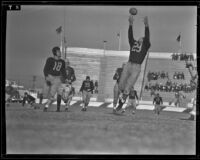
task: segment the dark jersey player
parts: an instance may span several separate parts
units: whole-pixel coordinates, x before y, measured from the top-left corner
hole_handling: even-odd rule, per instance
[[[72,87],[72,83],[76,80],[76,78],[74,70],[70,65],[70,63],[68,59],[65,60],[65,66],[66,76],[67,77],[63,78],[62,87],[60,89],[62,94],[57,94],[57,109],[58,113],[60,110],[61,100],[62,98],[65,104],[65,111],[68,111],[69,106],[73,96],[74,96],[75,92],[75,90],[73,86]]]
[[[66,77],[65,65],[65,61],[61,59],[61,52],[59,47],[55,47],[52,49],[53,55],[53,57],[49,57],[46,61],[43,72],[44,72],[45,80],[46,82],[44,88],[44,95],[47,96],[48,100],[44,108],[44,111],[47,111],[47,108],[56,100],[55,98],[55,94],[58,92],[61,85],[61,77]]]
[[[124,67],[120,80],[119,84],[119,88],[122,93],[122,97],[119,102],[118,109],[118,110],[121,109],[127,98],[130,91],[131,87],[135,85],[136,82],[141,71],[141,66],[150,46],[150,37],[148,21],[147,15],[144,19],[145,31],[145,36],[139,39],[138,41],[134,39],[133,34],[133,22],[134,20],[133,15],[130,15],[129,20],[128,39],[129,39],[130,49],[129,59],[125,66]]]
[[[161,106],[163,103],[162,97],[160,97],[159,93],[157,93],[153,100],[153,103],[155,107],[154,110],[155,114],[159,115],[160,114]]]
[[[91,81],[89,76],[86,76],[86,80],[83,81],[80,89],[80,92],[82,92],[82,100],[83,102],[82,111],[86,111],[87,109],[87,107],[90,101],[90,99],[92,95],[94,89],[94,85],[92,81]]]

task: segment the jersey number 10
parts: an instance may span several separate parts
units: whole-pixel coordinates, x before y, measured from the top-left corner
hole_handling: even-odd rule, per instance
[[[61,67],[62,67],[62,63],[60,62],[55,62],[54,65],[53,70],[60,71]]]

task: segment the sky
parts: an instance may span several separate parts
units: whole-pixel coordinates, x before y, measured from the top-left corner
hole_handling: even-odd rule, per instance
[[[140,37],[144,36],[144,25],[141,17],[148,16],[150,32],[150,37],[151,45],[150,52],[177,52],[179,48],[179,45],[176,39],[180,32],[181,36],[182,51],[196,53],[196,38],[197,10],[196,6],[115,6],[80,6],[76,5],[72,6],[67,6],[21,6],[21,11],[8,11],[7,16],[6,41],[6,75],[43,75],[43,69],[46,58],[52,55],[51,49],[55,46],[60,46],[60,35],[56,33],[56,29],[60,26],[63,26],[64,31],[62,32],[65,34],[68,47],[75,47],[90,48],[103,49],[103,40],[107,41],[106,49],[111,50],[118,50],[118,42],[117,33],[121,32],[121,50],[125,51],[129,51],[128,36],[128,19],[129,15],[128,11],[130,7],[136,7],[139,13],[135,16],[133,33],[136,40]]]

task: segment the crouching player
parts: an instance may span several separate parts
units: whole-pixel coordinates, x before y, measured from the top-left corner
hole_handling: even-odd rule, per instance
[[[122,70],[123,72],[123,68],[125,64],[126,63],[123,63],[121,68],[117,68],[113,77],[113,80],[116,80],[116,82],[114,86],[113,93],[113,112],[117,111],[116,110],[117,101],[118,101],[120,93],[119,86],[119,81],[121,76]]]
[[[66,77],[64,78],[63,76],[63,80],[64,79],[60,89],[61,90],[57,95],[57,112],[61,111],[60,110],[61,102],[61,98],[64,101],[65,105],[65,111],[68,111],[70,104],[71,101],[73,96],[74,96],[75,92],[75,90],[73,86],[72,87],[72,83],[76,80],[74,69],[70,66],[70,63],[68,59],[66,59],[65,62]]]
[[[26,92],[25,91],[24,96],[22,102],[22,106],[24,106],[26,102],[27,101],[31,108],[32,106],[33,108],[33,104],[34,104],[36,99],[32,96]],[[35,106],[34,109],[36,109]]]
[[[163,103],[162,97],[159,96],[159,93],[157,93],[153,100],[153,103],[155,107],[154,109],[154,113],[158,115],[160,114],[161,106]]]
[[[122,113],[124,113],[126,109],[132,107],[133,109],[132,114],[135,114],[136,108],[136,107],[139,103],[138,96],[137,97],[137,92],[134,88],[134,86],[133,86],[130,91],[129,93],[129,97],[127,105],[125,107],[122,111]]]
[[[94,85],[92,81],[91,81],[89,76],[86,76],[86,81],[85,79],[82,83],[81,89],[80,87],[80,92],[82,92],[82,98],[83,104],[81,112],[82,111],[86,111],[87,109],[87,107],[90,101],[90,99],[94,89]]]

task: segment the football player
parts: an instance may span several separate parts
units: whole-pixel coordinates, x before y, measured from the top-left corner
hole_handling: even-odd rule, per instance
[[[85,79],[82,83],[81,89],[80,87],[80,92],[82,92],[82,100],[83,102],[82,111],[86,111],[87,109],[87,107],[90,101],[90,99],[94,89],[94,85],[92,81],[91,81],[89,76],[86,76],[86,81]]]
[[[59,92],[59,89],[61,85],[61,78],[64,77],[65,79],[66,75],[65,66],[65,62],[62,58],[61,60],[61,52],[59,47],[55,47],[52,49],[53,57],[51,57],[47,58],[43,71],[44,72],[45,80],[44,91],[43,89],[44,95],[46,95],[48,98],[47,104],[46,102],[44,109],[44,112],[46,112],[48,108],[56,99],[54,98],[56,93]]]
[[[159,93],[157,93],[153,100],[153,103],[155,107],[154,109],[154,113],[158,115],[160,114],[161,106],[163,103],[162,97],[160,97]]]
[[[132,106],[133,109],[132,114],[135,114],[136,108],[136,107],[139,103],[139,101],[138,97],[137,92],[134,88],[134,86],[133,86],[130,91],[129,93],[129,97],[127,105],[125,107],[122,111],[122,113],[124,113],[126,109]]]
[[[150,47],[150,36],[148,20],[147,15],[144,19],[145,31],[145,36],[140,38],[138,41],[134,39],[133,34],[133,22],[134,20],[133,15],[130,15],[129,18],[129,22],[128,37],[130,46],[130,50],[129,59],[125,66],[124,67],[120,80],[119,84],[119,88],[122,93],[122,95],[119,102],[118,109],[121,109],[127,98],[130,91],[131,87],[135,85],[135,81],[136,82],[141,71],[141,65]]]
[[[22,103],[22,106],[24,106],[26,102],[27,101],[31,108],[35,102],[36,99],[32,96],[26,92],[25,91]],[[34,109],[36,109],[35,107]]]
[[[125,65],[125,63],[123,63],[121,68],[117,68],[113,77],[113,80],[116,80],[116,82],[114,86],[113,93],[113,112],[117,111],[116,110],[117,100],[118,102],[120,91],[119,92],[119,87],[118,84],[119,86],[119,81],[121,76],[122,70],[123,72],[123,68]]]
[[[57,112],[61,111],[60,110],[61,100],[62,98],[65,104],[65,111],[68,111],[69,106],[73,96],[74,96],[75,92],[75,90],[73,86],[72,85],[72,84],[76,79],[75,73],[73,68],[70,65],[70,63],[68,59],[66,59],[65,62],[66,77],[64,79],[64,84],[63,82],[61,89],[60,87],[61,92],[60,92],[61,94],[58,93],[57,96]]]

